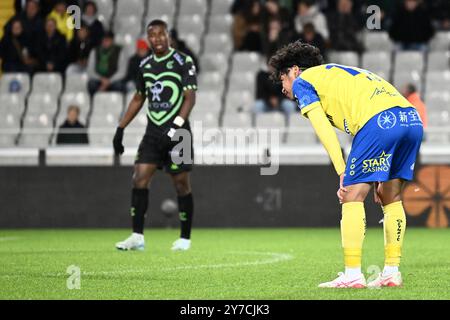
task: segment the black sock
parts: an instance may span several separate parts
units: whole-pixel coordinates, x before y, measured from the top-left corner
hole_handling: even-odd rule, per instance
[[[148,189],[142,189],[132,188],[132,201],[130,213],[131,213],[132,219],[133,232],[136,233],[143,234],[144,224],[146,212],[148,205]]]
[[[193,200],[192,193],[189,194],[184,196],[178,196],[179,218],[180,218],[181,226],[181,233],[180,237],[186,239],[190,239],[192,223],[193,211]]]

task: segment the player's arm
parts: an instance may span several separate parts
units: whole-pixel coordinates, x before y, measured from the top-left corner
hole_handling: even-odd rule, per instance
[[[341,176],[345,171],[345,162],[342,153],[340,144],[336,134],[332,126],[326,117],[325,113],[321,107],[317,107],[309,111],[307,115],[319,139],[327,151],[330,157],[334,167],[338,175]]]

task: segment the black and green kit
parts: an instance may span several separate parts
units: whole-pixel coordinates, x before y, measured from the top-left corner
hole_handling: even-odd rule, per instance
[[[167,128],[171,126],[174,119],[179,113],[184,100],[184,91],[197,89],[196,69],[192,58],[176,50],[170,48],[169,53],[162,57],[151,55],[145,58],[141,61],[137,84],[137,92],[146,98],[148,103],[146,113],[147,111],[148,122],[145,134],[140,144],[136,158],[135,163],[155,163],[161,168],[165,168],[169,173],[174,173],[191,170],[192,164],[183,164],[177,165],[173,164],[169,155],[172,150],[165,150],[161,147],[160,140]],[[184,128],[190,131],[189,121],[185,121]]]

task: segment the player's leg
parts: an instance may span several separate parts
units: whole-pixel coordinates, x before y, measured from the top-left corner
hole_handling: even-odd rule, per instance
[[[170,175],[177,194],[178,203],[179,211],[180,227],[181,229],[180,234],[180,238],[173,245],[172,250],[189,250],[191,242],[190,241],[194,207],[193,202],[193,198],[191,190],[190,177],[190,172],[181,172],[179,173]]]
[[[361,261],[363,241],[365,237],[366,221],[364,206],[364,201],[370,189],[370,184],[366,183],[359,183],[346,186],[347,192],[343,193],[341,227],[341,236],[344,255],[345,272],[339,274],[338,278],[330,282],[320,284],[319,287],[330,288],[364,288],[366,285],[365,277],[361,271]]]
[[[400,179],[394,179],[389,181],[380,183],[377,188],[376,192],[381,201],[384,215],[384,235],[385,257],[385,265],[382,274],[375,280],[369,284],[370,287],[393,286],[398,286],[402,285],[402,279],[399,270],[403,241],[406,228],[406,217],[401,198],[401,193],[405,182]]]
[[[130,213],[132,217],[132,224],[133,232],[131,236],[125,240],[116,244],[116,248],[123,250],[140,250],[144,249],[144,238],[143,234],[145,218],[148,205],[148,187],[153,176],[157,169],[157,164],[139,163],[135,165],[133,177],[133,187],[132,192]]]

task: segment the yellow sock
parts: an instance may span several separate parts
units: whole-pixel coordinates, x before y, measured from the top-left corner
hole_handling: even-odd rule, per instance
[[[402,245],[405,232],[406,228],[406,217],[402,203],[402,201],[398,201],[390,204],[383,207],[384,217],[384,233],[385,255],[385,266],[399,266],[400,262]]]
[[[349,202],[343,204],[342,209],[341,230],[342,242],[342,246],[344,250],[344,260],[346,268],[356,268],[361,266],[362,247],[365,235],[366,223],[364,206],[363,202]]]

